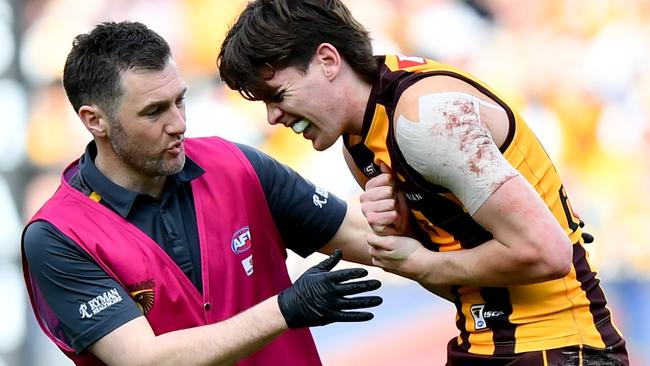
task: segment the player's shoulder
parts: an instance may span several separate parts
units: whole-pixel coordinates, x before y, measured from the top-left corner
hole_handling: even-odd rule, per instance
[[[437,113],[449,113],[458,114],[458,112],[467,109],[475,112],[474,101],[480,101],[483,96],[474,86],[465,81],[455,77],[446,75],[432,75],[417,81],[402,92],[396,104],[394,111],[394,122],[396,126],[401,118],[411,121],[418,121],[422,118],[431,118]],[[434,118],[432,119],[440,122],[446,120],[445,118]]]
[[[418,104],[420,98],[434,94],[446,94],[451,97],[455,96],[459,96],[463,94],[475,96],[481,95],[476,88],[467,82],[459,78],[447,75],[431,75],[423,78],[415,82],[403,91],[398,100],[397,108],[411,107]]]

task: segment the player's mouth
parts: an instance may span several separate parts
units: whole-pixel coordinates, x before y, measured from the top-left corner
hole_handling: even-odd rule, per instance
[[[311,123],[312,122],[305,118],[302,118],[291,126],[292,130],[297,134],[299,134],[303,133],[306,129],[310,127]]]

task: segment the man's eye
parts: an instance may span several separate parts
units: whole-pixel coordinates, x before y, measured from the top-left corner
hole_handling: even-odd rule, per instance
[[[160,109],[158,108],[155,109],[147,112],[144,115],[148,117],[153,117],[157,116],[160,112]]]
[[[278,103],[282,101],[284,96],[284,91],[280,91],[282,92],[279,92],[267,99],[267,102],[271,102]]]
[[[185,97],[184,96],[179,98],[176,101],[176,105],[179,107],[183,105],[185,100]]]

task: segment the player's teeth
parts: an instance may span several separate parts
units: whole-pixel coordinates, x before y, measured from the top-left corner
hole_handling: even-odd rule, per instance
[[[310,123],[309,121],[305,119],[301,119],[301,120],[293,124],[291,127],[292,128],[294,132],[298,134],[303,132],[309,125]]]

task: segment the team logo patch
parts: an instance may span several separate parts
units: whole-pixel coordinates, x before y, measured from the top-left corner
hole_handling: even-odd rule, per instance
[[[233,252],[237,254],[241,254],[246,252],[250,250],[252,246],[251,235],[249,226],[245,226],[235,232],[232,237],[231,244],[231,248]]]
[[[142,290],[130,293],[130,295],[136,303],[140,309],[144,316],[152,309],[155,299],[155,295],[153,289],[148,289],[146,290]]]
[[[143,314],[146,315],[153,307],[155,300],[155,291],[154,293],[155,284],[154,279],[149,279],[151,280],[147,280],[126,286],[129,294]]]

